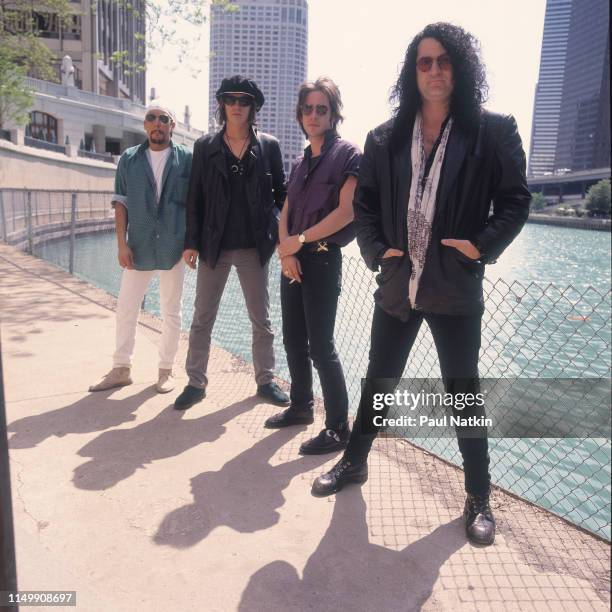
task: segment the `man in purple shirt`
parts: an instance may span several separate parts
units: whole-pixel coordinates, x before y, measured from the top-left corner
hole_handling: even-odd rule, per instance
[[[346,446],[350,433],[348,425],[348,397],[343,371],[335,346],[333,337],[338,298],[341,287],[342,258],[340,249],[354,238],[352,202],[361,155],[358,148],[339,137],[335,128],[342,119],[341,111],[342,105],[338,88],[330,79],[321,78],[313,83],[305,83],[299,90],[296,117],[310,144],[294,167],[288,183],[288,196],[282,211],[279,228],[279,254],[282,268],[281,301],[283,320],[283,337],[291,378],[290,407],[266,420],[265,427],[276,428],[313,422],[312,363],[319,373],[326,414],[325,427],[317,436],[301,445],[301,454],[320,454],[341,450]]]

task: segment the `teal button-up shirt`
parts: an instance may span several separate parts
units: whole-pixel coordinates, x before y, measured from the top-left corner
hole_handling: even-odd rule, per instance
[[[140,145],[127,149],[120,158],[115,177],[115,192],[112,198],[113,204],[118,202],[126,207],[128,214],[128,235],[127,242],[133,253],[134,268],[138,270],[169,270],[178,262],[182,255],[185,236],[185,208],[192,158],[192,153],[186,146],[171,143],[171,150],[165,166],[159,203],[157,201],[155,180],[147,155],[148,141]]]

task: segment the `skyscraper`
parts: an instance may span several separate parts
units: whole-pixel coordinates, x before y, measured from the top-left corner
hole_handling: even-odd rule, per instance
[[[559,136],[554,167],[581,170],[610,166],[610,116],[609,77],[609,0],[573,0],[567,48],[564,85],[559,124]]]
[[[581,170],[610,166],[609,36],[609,3],[605,0],[547,0],[539,78],[535,98],[529,166],[529,175],[535,175],[564,170]]]
[[[553,172],[558,138],[561,103],[572,0],[548,0],[546,6],[542,47],[538,80],[535,97],[529,160],[529,175]]]
[[[236,74],[241,74],[256,81],[264,93],[266,101],[257,118],[258,127],[263,131],[270,133],[279,139],[284,159],[285,170],[289,171],[292,162],[303,151],[304,139],[295,117],[295,108],[299,86],[306,79],[307,63],[308,8],[307,0],[232,0],[238,7],[238,11],[230,12],[217,5],[211,7],[210,28],[209,129],[215,129],[216,92],[223,78]]]

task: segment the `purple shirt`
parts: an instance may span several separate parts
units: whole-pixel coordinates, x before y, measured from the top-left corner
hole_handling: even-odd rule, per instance
[[[298,234],[315,225],[339,206],[339,193],[348,175],[358,176],[361,153],[356,146],[340,138],[331,130],[326,133],[325,140],[319,156],[313,159],[310,145],[306,147],[304,155],[295,162],[290,175],[288,185],[288,230],[290,235]],[[341,246],[348,244],[355,236],[352,223],[325,239]]]

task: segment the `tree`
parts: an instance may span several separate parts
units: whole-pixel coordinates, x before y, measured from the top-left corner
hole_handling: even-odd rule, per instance
[[[530,205],[531,210],[535,211],[539,211],[545,208],[548,204],[542,192],[537,192],[532,194]]]
[[[589,190],[586,197],[586,208],[590,216],[610,216],[611,212],[611,183],[610,179],[605,179],[592,186]]]
[[[69,0],[38,0],[34,3],[30,0],[0,0],[0,50],[17,64],[24,67],[27,74],[36,78],[53,81],[58,81],[58,76],[54,68],[55,57],[39,37],[40,25],[49,20],[54,20],[58,25],[65,24],[70,15],[74,12],[71,8]]]
[[[33,92],[25,85],[24,80],[26,73],[26,67],[15,64],[13,60],[12,54],[8,53],[4,49],[0,48],[0,127],[1,129],[8,120],[18,125],[24,125],[28,120],[28,112],[32,105],[34,100]]]

